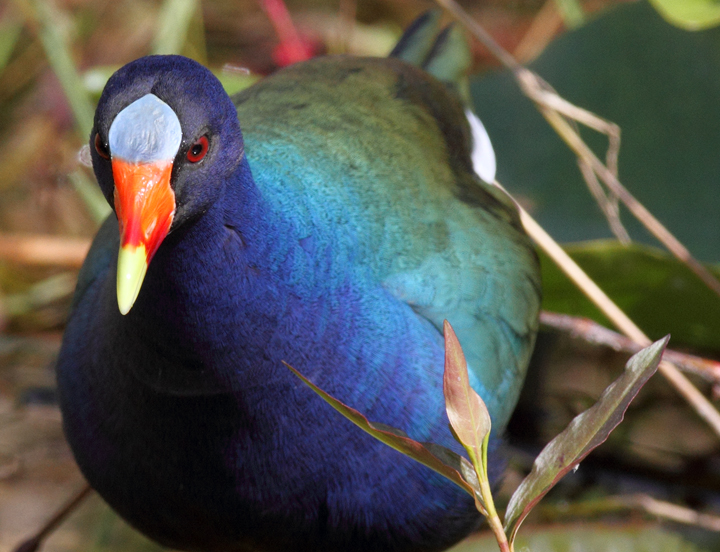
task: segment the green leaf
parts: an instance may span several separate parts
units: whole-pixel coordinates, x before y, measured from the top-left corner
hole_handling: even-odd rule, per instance
[[[506,512],[505,527],[509,540],[513,541],[520,525],[535,504],[567,473],[576,466],[591,451],[605,441],[610,433],[622,420],[626,409],[639,390],[656,370],[670,337],[666,336],[631,357],[626,365],[624,373],[605,390],[596,404],[572,420],[568,427],[547,445],[535,460],[531,473],[524,479],[511,498]]]
[[[245,73],[223,70],[219,71],[212,71],[220,81],[223,87],[228,94],[231,95],[238,93],[256,82],[261,78],[259,75],[251,73]]]
[[[491,429],[491,419],[486,406],[480,397],[472,388],[469,383],[466,359],[456,335],[449,322],[445,319],[443,328],[445,343],[445,365],[443,387],[448,418],[455,435],[458,440],[468,452],[478,472],[487,474],[485,447],[484,442]]]
[[[585,21],[584,12],[579,0],[554,0],[562,16],[566,26],[569,28],[575,28],[581,26]]]
[[[98,185],[93,181],[87,177],[82,169],[77,169],[68,174],[68,177],[76,191],[83,201],[92,219],[98,224],[102,223],[110,213],[111,209],[105,198],[99,190]]]
[[[383,424],[375,424],[370,422],[359,412],[336,399],[312,383],[289,364],[284,363],[287,367],[326,402],[346,418],[363,430],[390,447],[410,457],[440,474],[455,483],[471,495],[475,497],[480,490],[476,480],[472,482],[472,475],[466,479],[463,475],[467,476],[474,471],[472,466],[467,460],[452,452],[436,444],[429,447],[406,436],[404,432]],[[439,450],[442,450],[441,456],[437,455]]]
[[[651,3],[666,20],[672,24],[684,29],[694,31],[700,30],[715,26],[720,22],[720,3],[716,0],[650,0]]]
[[[706,351],[720,351],[720,299],[699,280],[684,264],[659,249],[640,245],[624,246],[613,240],[600,240],[567,246],[566,251],[589,275],[653,340],[668,333],[672,334],[674,344]],[[543,306],[545,310],[591,318],[611,328],[610,323],[549,259],[542,257]],[[720,276],[720,269],[709,267],[716,276]]]

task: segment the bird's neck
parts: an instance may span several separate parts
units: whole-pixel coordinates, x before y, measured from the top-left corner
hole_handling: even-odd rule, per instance
[[[283,222],[272,216],[253,180],[248,162],[244,159],[226,183],[218,200],[201,216],[168,236],[151,262],[137,302],[126,319],[128,330],[154,336],[150,346],[160,350],[164,358],[174,359],[174,368],[158,368],[159,373],[145,374],[158,387],[178,387],[175,392],[182,393],[185,386],[190,393],[211,388],[224,380],[240,385],[243,373],[250,379],[255,368],[247,360],[264,347],[270,329],[283,314],[284,304],[276,298],[285,294],[278,288],[284,280],[277,260],[287,257],[288,244],[284,236]],[[229,343],[242,344],[249,354],[238,356],[239,347],[227,347]],[[158,378],[169,378],[167,382],[158,384]]]

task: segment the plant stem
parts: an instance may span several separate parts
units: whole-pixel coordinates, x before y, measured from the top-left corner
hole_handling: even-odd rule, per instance
[[[501,521],[496,511],[486,471],[485,466],[476,466],[476,469],[482,469],[482,475],[478,472],[481,494],[485,507],[487,511],[486,516],[489,525],[498,543],[501,552],[511,552],[511,547],[508,541]]]

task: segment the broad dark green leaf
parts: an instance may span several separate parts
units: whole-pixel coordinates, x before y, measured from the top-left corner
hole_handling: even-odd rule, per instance
[[[569,246],[565,249],[571,256],[590,276],[653,340],[669,333],[673,336],[673,343],[704,351],[720,351],[720,299],[711,291],[683,264],[659,249],[638,245],[624,247],[614,240],[588,242]],[[543,309],[592,318],[608,326],[613,327],[585,297],[549,259],[542,258],[543,294]],[[714,274],[720,277],[720,270],[714,269]]]
[[[605,390],[596,404],[573,419],[567,428],[548,444],[536,458],[531,472],[523,481],[510,499],[505,518],[505,530],[511,542],[514,538],[521,523],[533,507],[558,481],[574,467],[591,451],[605,441],[612,430],[620,423],[629,404],[644,384],[656,370],[668,341],[669,335],[630,357],[622,375]]]
[[[720,262],[720,195],[717,190],[720,167],[720,100],[720,26],[700,32],[688,32],[668,24],[645,0],[616,6],[580,28],[559,37],[530,66],[568,100],[622,126],[622,146],[619,163],[621,181],[702,260]],[[557,241],[567,242],[610,237],[609,227],[586,187],[572,153],[522,93],[509,72],[499,72],[472,80],[473,103],[496,148],[499,181],[525,202],[532,214]],[[622,217],[633,239],[656,243],[625,211]],[[603,156],[608,141],[597,133],[584,129],[582,135],[599,155]]]
[[[455,435],[459,441],[467,450],[474,462],[484,462],[483,441],[491,429],[491,422],[489,413],[486,406],[480,397],[471,387],[469,381],[466,360],[460,344],[449,322],[445,319],[444,324],[445,354],[445,364],[443,386],[448,418]]]
[[[356,410],[344,404],[316,386],[291,366],[285,363],[288,368],[325,401],[341,414],[360,428],[390,447],[410,457],[440,474],[457,484],[472,496],[476,496],[475,491],[479,492],[478,482],[462,477],[474,471],[469,462],[465,459],[448,450],[444,450],[441,457],[433,453],[442,448],[437,445],[432,446],[432,451],[421,443],[413,440],[399,430],[383,424],[375,424],[368,421],[366,417]],[[445,461],[448,457],[453,459],[452,463]]]

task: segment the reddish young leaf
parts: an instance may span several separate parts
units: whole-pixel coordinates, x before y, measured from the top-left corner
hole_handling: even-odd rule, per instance
[[[444,393],[445,397],[447,414],[452,428],[457,438],[466,449],[475,463],[484,462],[483,447],[483,441],[491,428],[490,416],[486,406],[479,395],[472,388],[469,383],[466,359],[456,335],[449,322],[445,319],[444,324],[445,350]]]

